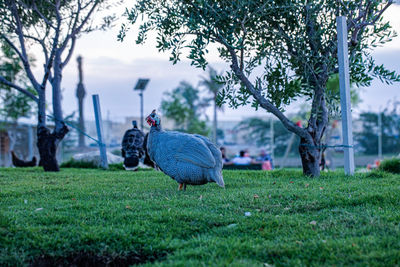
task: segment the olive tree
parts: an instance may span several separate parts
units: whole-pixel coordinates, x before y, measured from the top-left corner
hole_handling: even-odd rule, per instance
[[[217,45],[220,57],[230,65],[230,70],[220,80],[226,84],[219,97],[221,103],[227,102],[234,107],[251,104],[256,108],[260,107],[276,116],[287,129],[300,137],[299,150],[305,175],[319,176],[319,164],[322,138],[326,129],[330,107],[337,95],[327,94],[326,83],[331,76],[338,73],[336,19],[339,14],[347,17],[349,33],[348,37],[349,47],[350,73],[352,82],[367,87],[375,76],[387,82],[399,81],[400,77],[381,65],[377,65],[371,55],[371,48],[391,40],[394,34],[388,22],[383,21],[382,14],[394,1],[373,0],[344,1],[278,0],[194,0],[172,0],[168,1],[140,0],[127,14],[128,19],[132,24],[142,18],[136,43],[146,42],[148,32],[153,31],[157,32],[157,46],[160,51],[171,51],[171,61],[176,63],[186,49],[193,66],[205,68],[207,64],[207,54],[211,44]],[[284,111],[285,106],[301,97],[310,103],[311,111],[305,128],[299,127],[285,116]],[[122,40],[130,26],[123,25],[119,38]]]
[[[56,158],[56,151],[59,143],[67,133],[68,129],[64,122],[61,101],[61,86],[63,70],[68,63],[73,53],[78,38],[82,33],[89,32],[97,28],[107,27],[112,20],[112,16],[105,16],[98,27],[93,27],[93,14],[101,9],[106,8],[104,0],[69,0],[65,1],[57,0],[5,0],[0,3],[0,38],[10,46],[18,56],[25,72],[36,93],[35,94],[28,90],[21,84],[16,83],[0,75],[0,83],[8,86],[24,94],[34,100],[38,106],[37,143],[42,165],[45,171],[58,171],[59,167]],[[46,122],[46,91],[49,84],[51,85],[52,99],[52,109],[55,126],[53,130],[48,129]],[[34,47],[40,47],[42,58],[36,58],[43,63],[43,70],[39,75],[32,69],[32,60],[27,53]]]

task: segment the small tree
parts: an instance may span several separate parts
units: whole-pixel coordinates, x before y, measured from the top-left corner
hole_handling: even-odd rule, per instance
[[[59,167],[56,158],[56,151],[59,143],[67,133],[68,129],[64,122],[61,101],[61,92],[62,72],[72,56],[77,39],[81,33],[89,32],[95,29],[91,25],[91,18],[94,13],[105,6],[103,0],[70,0],[66,1],[56,0],[31,1],[23,0],[5,0],[0,3],[0,38],[13,49],[21,61],[25,72],[36,94],[32,93],[22,85],[8,79],[0,75],[0,83],[15,89],[29,97],[37,103],[38,107],[37,144],[42,164],[45,171],[58,171]],[[28,50],[35,45],[42,49],[44,67],[42,75],[35,75],[32,69],[32,60],[28,56]],[[48,82],[52,86],[52,103],[55,127],[52,132],[46,125],[46,89]],[[104,23],[97,28],[103,28],[111,23],[112,17],[104,17]]]
[[[171,59],[174,63],[178,61],[184,49],[189,49],[188,57],[195,66],[204,68],[207,64],[206,54],[211,43],[218,45],[219,56],[229,64],[231,69],[221,80],[226,85],[220,94],[221,103],[228,102],[233,107],[252,103],[255,108],[261,107],[276,116],[287,129],[300,137],[299,150],[305,175],[319,176],[319,165],[322,139],[328,122],[329,102],[326,87],[329,77],[338,73],[336,19],[339,14],[346,16],[348,22],[351,77],[353,82],[367,87],[375,76],[387,82],[399,81],[400,77],[381,66],[377,66],[370,54],[371,48],[389,41],[394,34],[388,22],[382,21],[382,14],[394,2],[378,0],[339,1],[305,0],[301,1],[273,0],[221,0],[198,0],[194,1],[180,0],[168,1],[140,0],[127,16],[133,24],[139,17],[145,19],[139,30],[137,42],[142,43],[146,41],[146,34],[150,31],[156,31],[159,51],[171,51]],[[307,125],[302,129],[284,115],[284,107],[300,97],[304,97],[311,104],[311,110]],[[120,35],[121,39],[125,34],[127,27],[124,26]],[[260,67],[265,71],[261,74],[255,69]]]
[[[180,85],[171,92],[166,92],[165,94],[166,98],[163,99],[161,103],[161,112],[168,118],[174,120],[178,130],[190,133],[195,133],[207,136],[209,132],[206,125],[206,122],[200,119],[202,112],[209,104],[199,96],[200,91],[187,82],[181,82]]]

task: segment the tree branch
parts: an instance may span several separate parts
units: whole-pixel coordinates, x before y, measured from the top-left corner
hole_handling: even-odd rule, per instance
[[[89,19],[91,15],[94,11],[100,2],[96,1],[95,2],[82,21],[78,27],[77,22],[79,17],[79,13],[83,10],[80,9],[80,1],[79,3],[79,7],[76,16],[76,22],[75,20],[74,25],[71,30],[71,31],[67,36],[64,41],[60,49],[61,49],[62,52],[67,46],[70,39],[74,37],[75,38],[78,33],[81,32],[82,29]],[[85,6],[86,7],[89,5]]]
[[[321,113],[322,119],[319,124],[318,122],[317,124],[316,135],[316,139],[320,141],[323,136],[324,132],[328,123],[328,109],[327,109],[324,96],[323,95],[320,101],[321,101],[321,106],[320,104],[321,109]]]
[[[370,21],[367,16],[370,6],[370,2],[366,5],[365,9],[361,10],[357,18],[353,19],[352,18],[348,18],[349,22],[348,23],[348,30],[349,32],[352,28],[354,30],[353,31],[350,43],[349,42],[349,47],[354,46],[358,43],[361,37],[359,33],[367,26],[370,26],[375,24],[378,19],[382,16],[384,12],[389,6],[393,4],[393,0],[389,0],[386,4],[382,9],[372,16],[373,17]]]
[[[36,4],[36,1],[34,0],[33,3],[33,9],[46,24],[50,27],[54,29],[56,29],[56,27],[41,13],[38,8]]]
[[[30,35],[26,35],[25,33],[24,37],[30,39],[34,40],[35,41],[40,44],[40,45],[42,48],[44,54],[45,60],[46,63],[48,60],[48,55],[46,47],[44,41],[44,39],[40,39],[35,36]]]
[[[69,41],[71,40],[71,45],[67,55],[65,59],[61,64],[61,68],[63,68],[69,61],[73,53],[73,51],[75,47],[76,39],[76,35],[81,31],[83,27],[87,22],[99,3],[100,2],[96,1],[95,2],[88,12],[85,17],[79,25],[78,27],[78,23],[79,15],[81,13],[83,9],[88,7],[90,5],[88,4],[82,8],[80,3],[78,0],[78,7],[73,25],[70,32],[65,39],[60,49],[62,53],[67,46]]]
[[[16,33],[18,37],[20,44],[21,50],[18,54],[20,57],[22,61],[27,75],[31,82],[33,86],[36,90],[40,90],[40,86],[33,74],[31,68],[28,58],[25,45],[24,36],[22,28],[22,24],[16,7],[15,1],[12,1],[12,5],[11,10],[12,14],[16,21]]]
[[[61,64],[61,68],[62,68],[66,65],[67,65],[73,53],[75,46],[76,40],[76,36],[73,36],[71,39],[71,45],[67,55],[65,59]]]
[[[240,69],[243,73],[244,67],[244,44],[247,33],[246,29],[244,25],[246,19],[246,15],[245,17],[241,22],[241,28],[243,32],[242,39],[240,46],[241,46],[240,53]]]
[[[7,43],[17,54],[21,60],[22,61],[24,61],[25,60],[23,56],[19,50],[11,41],[8,37],[3,34],[1,34],[0,37],[4,39]]]
[[[217,38],[221,44],[225,46],[229,52],[231,56],[232,61],[231,68],[235,74],[239,79],[246,87],[257,101],[259,102],[262,107],[273,114],[283,123],[286,128],[299,136],[304,138],[308,140],[308,142],[313,143],[311,137],[305,130],[298,126],[287,118],[282,112],[269,101],[263,97],[259,90],[256,90],[251,83],[240,69],[237,56],[234,49],[232,48],[222,36],[218,36]]]
[[[0,83],[6,85],[15,89],[29,97],[37,103],[39,102],[39,99],[33,94],[27,90],[9,81],[2,76],[0,74]]]
[[[52,48],[50,52],[50,54],[47,58],[44,68],[44,74],[41,85],[42,88],[45,88],[46,84],[48,80],[51,75],[51,69],[53,65],[55,55],[58,48],[58,45],[61,28],[61,17],[59,11],[60,3],[58,0],[53,6],[56,12],[57,27],[56,25],[55,30],[55,34],[53,40]],[[47,50],[45,53],[47,54]]]

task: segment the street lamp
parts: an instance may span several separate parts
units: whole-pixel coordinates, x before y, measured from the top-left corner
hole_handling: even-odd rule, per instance
[[[141,129],[143,132],[143,92],[145,89],[149,81],[149,79],[142,79],[140,78],[137,83],[135,87],[134,86],[134,90],[138,90],[139,91],[139,95],[141,99],[141,120],[140,118]]]

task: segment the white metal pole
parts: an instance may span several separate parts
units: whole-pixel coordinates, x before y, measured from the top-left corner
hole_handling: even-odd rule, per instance
[[[382,113],[380,110],[378,113],[378,158],[379,160],[382,159]]]
[[[273,122],[274,122],[272,117],[271,116],[270,123],[270,129],[271,133],[270,131],[271,141],[271,159],[274,160],[274,127]]]
[[[2,146],[2,138],[1,137],[2,133],[0,131],[0,166],[4,166],[3,163],[2,157],[3,153]]]
[[[33,145],[34,147],[33,134],[33,129],[31,125],[28,125],[28,130],[27,128],[28,134],[28,157],[29,161],[34,155],[34,149]]]
[[[103,129],[101,112],[99,100],[99,96],[96,94],[97,95],[92,95],[94,108],[96,122],[96,126],[99,144],[100,155],[102,168],[107,169],[108,169],[108,164],[106,150],[106,145],[104,144],[103,137]]]
[[[348,35],[346,19],[343,15],[342,16],[337,17],[337,21],[338,52],[339,74],[340,94],[341,106],[342,128],[343,137],[344,153],[344,163],[345,173],[348,175],[353,175],[355,170],[353,141],[352,128],[351,108],[350,95],[350,87],[349,66],[348,47],[347,40]]]
[[[140,105],[141,113],[140,117],[141,115],[140,120],[141,129],[143,132],[143,90],[141,90],[139,94],[140,96]]]

